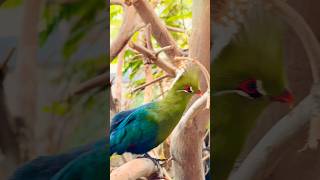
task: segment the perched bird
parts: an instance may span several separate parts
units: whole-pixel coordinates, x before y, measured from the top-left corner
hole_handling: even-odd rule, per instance
[[[214,79],[212,83],[212,98],[213,134],[212,142],[213,150],[211,167],[212,169],[212,175],[214,180],[226,180],[232,169],[238,156],[242,149],[248,135],[262,111],[271,103],[275,101],[292,104],[293,100],[293,96],[288,89],[284,67],[283,46],[283,28],[281,22],[262,6],[262,4],[257,4],[248,10],[237,30],[228,44],[224,46],[212,62],[211,69]]]
[[[110,156],[115,153],[120,154],[127,152],[135,154],[144,154],[146,153],[160,144],[168,137],[181,118],[186,108],[189,101],[194,94],[200,94],[199,86],[198,69],[196,68],[188,68],[183,72],[179,73],[174,81],[172,86],[162,100],[152,102],[141,106],[131,110],[121,112],[114,116],[111,123],[110,134]]]
[[[108,151],[107,143],[106,139],[102,139],[95,143],[83,146],[69,152],[57,155],[51,156],[41,156],[19,167],[9,179],[12,180],[49,180],[53,179],[57,180],[68,179],[105,179],[107,176],[107,170],[109,165],[107,157]]]

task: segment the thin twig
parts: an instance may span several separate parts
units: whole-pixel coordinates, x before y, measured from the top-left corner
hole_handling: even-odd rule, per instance
[[[94,88],[102,86],[106,86],[108,83],[109,75],[108,73],[104,73],[91,79],[87,81],[82,83],[78,86],[70,93],[69,97],[73,97],[71,96],[82,94]]]
[[[171,46],[167,46],[160,49],[155,52],[155,56],[157,56],[157,58],[159,54],[164,51],[169,50],[173,48],[173,46],[169,45]]]
[[[162,80],[166,78],[171,77],[171,76],[167,74],[168,75],[165,75],[153,80],[153,81],[150,82],[142,85],[132,90],[131,93],[135,93],[137,91],[142,90],[146,87]]]
[[[167,24],[166,28],[170,31],[182,33],[186,33],[186,30],[180,28],[169,26]]]
[[[6,68],[8,63],[12,58],[11,58],[14,53],[16,49],[17,48],[11,48],[8,52],[4,59],[3,63],[0,65],[0,70]]]

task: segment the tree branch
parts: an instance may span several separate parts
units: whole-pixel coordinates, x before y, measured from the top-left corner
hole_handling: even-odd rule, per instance
[[[167,24],[166,28],[170,31],[182,33],[186,33],[186,30],[180,28],[169,26]]]
[[[313,89],[310,94],[301,102],[288,114],[284,117],[265,135],[248,155],[239,168],[232,173],[229,180],[243,180],[252,179],[257,171],[263,167],[266,161],[271,153],[272,149],[285,142],[308,123],[310,121],[312,114],[312,107],[316,106],[320,101],[320,96],[316,94],[320,91],[320,84],[316,84],[318,85],[314,85]]]
[[[134,7],[129,7],[125,6],[124,9],[125,15],[124,13],[124,18],[123,23],[120,29],[119,34],[112,44],[110,50],[110,61],[114,61],[113,60],[119,53],[123,48],[129,41],[133,34],[144,26],[144,24],[140,23],[141,20]]]
[[[109,78],[109,73],[104,73],[87,81],[82,83],[78,86],[72,91],[71,92],[68,97],[72,97],[73,96],[82,94],[94,88],[107,85]]]
[[[140,45],[133,42],[129,43],[129,45],[132,49],[133,49],[139,52],[145,56],[149,59],[160,68],[164,70],[166,72],[173,77],[175,76],[176,72],[176,68],[170,63],[164,60],[163,60],[156,56],[156,53]]]
[[[155,165],[150,159],[144,158],[138,158],[140,159],[135,159],[130,161],[116,169],[111,172],[110,177],[111,180],[120,180],[137,179],[143,177],[148,177],[157,172],[159,170],[158,169]]]
[[[158,82],[166,78],[171,77],[170,75],[165,75],[160,77],[156,79],[154,79],[154,80],[149,82],[149,83],[144,84],[132,90],[131,93],[133,93],[137,91],[142,90],[146,87]]]
[[[300,39],[308,56],[310,63],[314,82],[317,83],[320,81],[320,45],[315,35],[311,29],[302,16],[291,7],[285,2],[281,0],[272,0],[272,4],[276,9],[276,13],[278,13],[286,23],[288,23],[293,28]]]
[[[153,37],[157,40],[161,47],[169,46],[173,46],[173,48],[165,51],[167,55],[171,58],[173,58],[176,56],[181,56],[182,54],[179,50],[176,43],[168,31],[167,27],[164,24],[161,20],[156,14],[154,10],[147,0],[128,0],[126,1],[127,5],[133,5],[143,21],[146,23],[144,24],[150,24]]]
[[[124,7],[125,5],[125,3],[121,0],[110,0],[110,4],[113,5],[120,5]]]
[[[204,95],[195,101],[183,116],[177,126],[174,130],[171,137],[172,138],[171,145],[171,153],[174,160],[173,165],[175,173],[177,179],[189,179],[187,178],[193,179],[197,178],[200,179],[204,179],[204,173],[202,165],[203,164],[202,159],[202,137],[199,141],[198,137],[202,136],[199,132],[197,127],[192,127],[190,126],[194,120],[192,119],[202,111],[202,113],[209,113],[208,108],[205,112],[204,110],[207,100],[210,94],[208,90]],[[186,164],[190,164],[190,157],[184,155],[192,153],[192,162],[192,166],[187,167]],[[196,133],[193,137],[187,132],[194,128]],[[186,169],[191,171],[185,172]],[[195,147],[198,150],[194,150]],[[189,148],[192,147],[192,150]]]
[[[0,65],[0,70],[2,70],[6,68],[8,63],[12,58],[11,58],[14,53],[16,49],[17,48],[10,48],[10,49],[4,59],[4,60]]]

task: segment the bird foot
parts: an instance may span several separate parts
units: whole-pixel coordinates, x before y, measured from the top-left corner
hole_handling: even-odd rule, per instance
[[[139,158],[146,158],[151,160],[156,166],[161,167],[165,164],[166,164],[167,159],[161,159],[155,158],[151,156],[147,153],[146,153],[141,156],[136,157]],[[164,163],[159,163],[162,162]]]

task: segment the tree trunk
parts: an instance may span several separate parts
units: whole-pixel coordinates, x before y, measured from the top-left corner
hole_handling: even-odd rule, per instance
[[[16,68],[14,72],[14,77],[16,82],[17,82],[13,93],[11,98],[12,98],[15,109],[12,110],[12,114],[16,124],[18,133],[22,151],[22,156],[24,160],[30,159],[33,155],[35,150],[34,147],[34,128],[36,123],[37,115],[37,58],[38,36],[38,27],[40,15],[41,7],[41,0],[29,0],[24,2],[24,8],[22,26],[18,47],[18,52]]]

